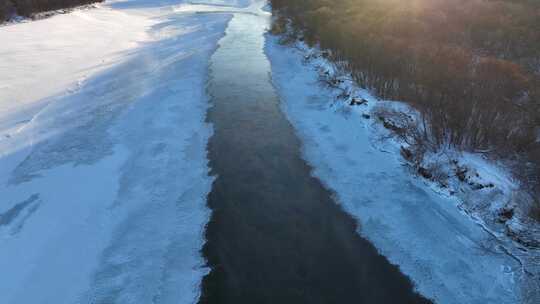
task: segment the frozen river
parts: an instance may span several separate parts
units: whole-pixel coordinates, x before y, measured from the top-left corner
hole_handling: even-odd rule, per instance
[[[317,72],[303,61],[303,55],[266,34],[271,16],[264,9],[265,1],[234,0],[196,1],[166,0],[109,1],[97,8],[0,27],[0,50],[0,238],[0,304],[71,303],[352,303],[518,303],[519,293],[519,264],[500,250],[490,236],[469,218],[460,213],[454,201],[435,193],[405,171],[398,157],[373,147],[370,129],[362,118],[346,109],[332,106],[331,93],[317,82]]]

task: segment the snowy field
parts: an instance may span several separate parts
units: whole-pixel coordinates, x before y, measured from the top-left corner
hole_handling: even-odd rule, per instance
[[[70,91],[77,90],[91,75],[125,59],[131,50],[152,39],[147,31],[155,22],[148,18],[141,17],[105,7],[98,9],[81,10],[36,21],[11,24],[0,27],[0,57],[0,127],[3,132],[11,124],[29,119],[43,108],[47,102],[44,98]]]
[[[200,280],[208,272],[199,251],[203,243],[203,230],[209,216],[205,201],[213,180],[208,175],[206,143],[213,130],[205,121],[208,102],[205,90],[209,58],[222,35],[231,16],[224,14],[195,14],[196,9],[175,12],[174,7],[184,5],[179,1],[111,1],[94,9],[77,11],[33,22],[26,22],[0,27],[0,86],[0,270],[0,303],[193,303],[198,297]]]
[[[380,252],[412,279],[420,293],[442,304],[459,303],[519,303],[520,293],[518,278],[520,271],[519,263],[500,249],[496,240],[457,208],[458,200],[433,192],[430,187],[413,176],[403,165],[399,151],[380,142],[370,120],[362,117],[366,106],[352,107],[335,100],[336,92],[323,86],[319,80],[319,73],[316,64],[306,62],[304,57],[310,53],[288,46],[281,46],[275,37],[267,36],[266,52],[272,64],[272,76],[274,84],[281,96],[283,109],[302,140],[305,158],[314,168],[313,174],[336,193],[336,199],[346,211],[358,219],[360,224],[359,233],[373,242]],[[367,91],[358,91],[358,95],[372,104],[376,101]]]

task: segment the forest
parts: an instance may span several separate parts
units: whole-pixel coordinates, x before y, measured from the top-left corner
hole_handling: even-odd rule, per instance
[[[20,16],[29,17],[36,13],[52,10],[75,7],[76,6],[98,2],[102,2],[104,0],[0,0],[0,22],[5,21],[13,15],[15,14]]]
[[[390,0],[271,0],[275,17],[272,31],[276,33],[285,33],[293,39],[300,39],[311,45],[318,45],[329,53],[331,60],[338,62],[348,70],[359,85],[369,89],[382,98],[407,102],[420,112],[422,121],[415,145],[420,150],[450,147],[465,151],[488,153],[493,157],[511,160],[524,187],[535,194],[540,194],[540,145],[538,141],[538,129],[540,122],[540,0],[414,0],[410,1]],[[540,208],[532,213],[540,219]]]

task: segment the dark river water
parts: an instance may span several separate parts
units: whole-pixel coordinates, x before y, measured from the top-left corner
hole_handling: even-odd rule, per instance
[[[310,175],[310,168],[301,157],[301,144],[279,106],[279,99],[271,83],[271,67],[263,51],[264,35],[270,17],[266,15],[239,14],[234,16],[211,61],[211,76],[208,89],[212,99],[212,105],[207,118],[214,126],[214,134],[208,145],[213,174],[217,176],[208,200],[212,215],[206,231],[207,242],[203,252],[212,271],[204,278],[200,303],[375,303],[430,303],[414,292],[410,280],[381,256],[371,244],[357,233],[357,223],[334,202],[331,193],[315,178]]]

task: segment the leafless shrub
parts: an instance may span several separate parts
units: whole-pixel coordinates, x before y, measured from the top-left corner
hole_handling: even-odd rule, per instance
[[[442,187],[448,187],[448,179],[449,177],[447,172],[444,167],[444,164],[439,161],[435,161],[435,162],[430,163],[427,167],[432,176],[432,180],[436,181]]]
[[[430,151],[434,148],[430,142],[426,134],[422,131],[422,127],[414,118],[412,114],[382,106],[374,108],[373,112],[374,116],[378,118],[386,129],[390,130],[393,135],[397,137],[400,141],[404,142],[408,145],[408,149],[412,155],[410,156],[410,160],[417,165],[421,163],[426,152]]]
[[[42,12],[62,9],[71,8],[82,5],[105,1],[103,0],[0,0],[0,22],[6,20],[13,13],[27,17],[32,17],[34,14]]]

